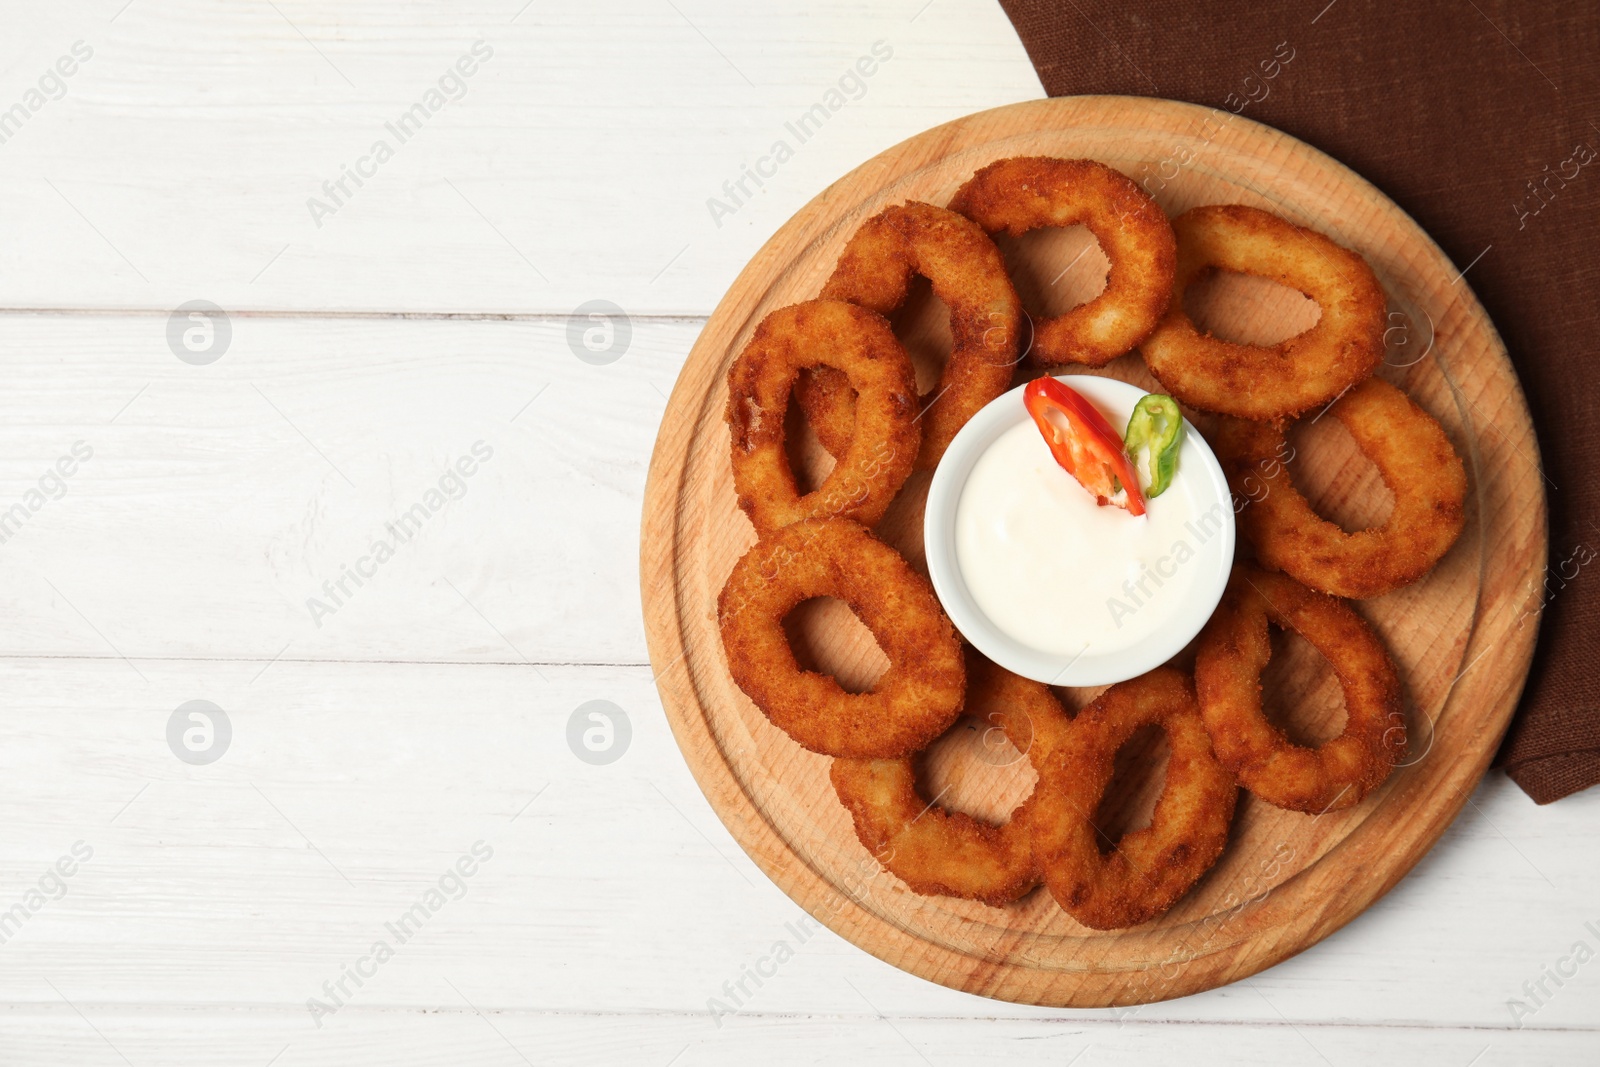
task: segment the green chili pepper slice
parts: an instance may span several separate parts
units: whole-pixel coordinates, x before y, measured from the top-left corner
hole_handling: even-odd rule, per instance
[[[1130,417],[1125,436],[1125,449],[1137,466],[1141,449],[1146,450],[1146,466],[1149,476],[1149,485],[1144,496],[1148,498],[1157,497],[1171,485],[1181,444],[1184,422],[1175,400],[1165,394],[1147,394],[1138,401]]]

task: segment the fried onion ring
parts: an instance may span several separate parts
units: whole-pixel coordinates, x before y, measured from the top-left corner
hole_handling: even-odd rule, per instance
[[[726,419],[730,427],[733,477],[740,506],[762,534],[802,519],[837,516],[871,525],[879,521],[911,471],[920,443],[914,372],[909,359],[882,316],[842,301],[818,300],[776,309],[759,324],[751,340],[731,366]],[[785,449],[784,423],[791,391],[801,369],[828,366],[841,371],[861,397],[856,405],[859,428],[834,469],[812,493],[800,495]]]
[[[1061,746],[1045,762],[1033,812],[1035,856],[1047,887],[1059,905],[1085,926],[1105,930],[1137,925],[1164,913],[1215,863],[1226,843],[1239,791],[1233,777],[1216,759],[1188,675],[1164,666],[1108,689],[1076,716]],[[1113,776],[1116,752],[1139,728],[1157,723],[1167,735],[1170,752],[1163,789],[1148,827],[1125,834],[1109,854],[1101,854],[1102,833],[1092,822]]]
[[[1060,316],[1037,319],[1031,356],[1042,365],[1069,363],[1100,367],[1131,350],[1153,330],[1167,308],[1176,261],[1174,233],[1165,213],[1132,179],[1097,161],[1018,156],[998,161],[976,172],[956,193],[949,208],[969,217],[990,233],[1006,230],[1013,238],[1036,228],[1084,225],[1097,238],[1110,264],[1106,287],[1098,296]]]
[[[1366,260],[1323,235],[1256,208],[1239,205],[1211,205],[1191,209],[1172,222],[1178,238],[1178,263],[1166,316],[1139,348],[1150,370],[1179,401],[1199,409],[1256,421],[1292,416],[1328,402],[1372,374],[1382,358],[1387,299]],[[1235,343],[1200,332],[1184,308],[1184,291],[1204,273],[1217,269],[1267,278],[1300,292],[1320,305],[1321,317],[1310,329],[1275,345],[1263,346]]]
[[[976,224],[959,214],[925,203],[910,202],[884,210],[864,223],[850,239],[821,295],[825,299],[843,300],[888,316],[904,303],[913,274],[928,277],[934,292],[948,309],[953,345],[936,389],[922,400],[924,429],[917,469],[933,469],[956,432],[982,407],[1008,389],[1018,357],[1021,306],[998,248]],[[854,415],[850,384],[837,370],[821,369],[803,376],[797,391],[801,405],[824,447],[837,457],[845,454],[854,430]]]
[[[1397,669],[1376,634],[1347,603],[1308,589],[1285,576],[1238,565],[1216,613],[1198,640],[1195,678],[1201,713],[1218,757],[1253,794],[1278,807],[1314,814],[1353,807],[1384,782],[1407,746]],[[1347,725],[1339,736],[1313,748],[1296,745],[1263,714],[1260,674],[1272,655],[1269,622],[1299,633],[1329,661],[1344,692]]]
[[[1464,467],[1438,422],[1401,390],[1379,378],[1371,378],[1347,391],[1329,410],[1344,425],[1364,455],[1371,459],[1395,497],[1393,511],[1380,526],[1351,533],[1320,517],[1293,484],[1283,457],[1288,455],[1283,424],[1223,419],[1215,436],[1217,449],[1238,500],[1241,531],[1254,547],[1259,561],[1318,591],[1346,598],[1372,598],[1415,581],[1430,571],[1455,542],[1465,523],[1466,477]]]
[[[953,896],[999,906],[1020,898],[1038,883],[1031,843],[1032,795],[1014,809],[1007,821],[997,827],[960,812],[951,812],[926,799],[919,790],[915,758],[891,760],[834,760],[829,774],[837,795],[852,817],[859,841],[888,869],[918,894]],[[966,713],[1004,732],[1007,740],[1037,766],[1060,743],[1071,723],[1049,687],[1017,676],[969,650],[967,657],[968,683]]]
[[[819,367],[802,372],[794,387],[794,394],[807,421],[825,450],[836,458],[848,452],[854,431],[856,393],[846,376],[833,368]]]
[[[836,518],[793,523],[764,537],[737,562],[718,599],[719,626],[732,678],[769,720],[808,750],[836,757],[890,759],[908,755],[940,736],[960,714],[965,688],[965,673],[959,640],[929,584],[903,558],[856,523]],[[849,694],[830,676],[799,668],[781,622],[801,601],[832,596],[846,603],[874,635],[891,664],[869,693]]]

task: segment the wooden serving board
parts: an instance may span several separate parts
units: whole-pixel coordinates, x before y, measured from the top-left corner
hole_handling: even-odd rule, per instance
[[[697,342],[671,396],[651,465],[642,526],[642,588],[650,650],[666,712],[685,758],[717,813],[756,863],[810,914],[872,954],[935,983],[1006,1000],[1079,1007],[1133,1004],[1190,994],[1253,974],[1327,937],[1396,883],[1440,836],[1486,769],[1523,686],[1537,628],[1546,539],[1542,475],[1528,411],[1503,346],[1467,284],[1427,235],[1380,192],[1334,160],[1277,131],[1219,111],[1147,98],[1083,97],[1030,102],[977,114],[920,134],[860,166],[809,203],[764,246],[732,285]],[[1041,888],[1007,908],[913,894],[862,849],[827,780],[828,759],[806,752],[769,724],[730,679],[717,629],[714,601],[735,560],[755,539],[734,501],[724,412],[727,368],[768,311],[815,296],[852,231],[880,208],[914,198],[942,205],[974,170],[998,158],[1026,154],[1097,158],[1143,182],[1172,216],[1200,203],[1238,202],[1268,208],[1363,253],[1392,297],[1385,377],[1404,387],[1444,425],[1470,472],[1469,519],[1460,541],[1430,576],[1416,585],[1356,606],[1390,645],[1405,683],[1412,751],[1382,789],[1353,810],[1314,817],[1279,810],[1243,794],[1227,853],[1186,898],[1158,920],[1122,932],[1089,931],[1062,912]],[[999,821],[1033,786],[1028,762],[965,720],[926,756],[926,790],[946,805]],[[1333,419],[1305,420],[1293,436],[1292,476],[1323,513],[1353,529],[1381,520],[1391,498],[1375,471]],[[1106,259],[1081,229],[1001,242],[1026,307],[1034,314],[1060,312],[1102,287]],[[1305,329],[1318,313],[1306,298],[1272,284],[1225,274],[1190,296],[1191,311],[1208,327],[1239,340],[1272,342]],[[1342,728],[1342,702],[1328,667],[1297,638],[1282,639],[1264,684],[1292,736],[1312,744]],[[868,633],[835,601],[806,604],[788,622],[799,655],[849,685],[867,686],[884,661]],[[1146,820],[1161,781],[1162,741],[1128,745],[1099,823],[1113,836]],[[948,331],[942,307],[923,292],[895,320],[927,387]],[[910,482],[879,532],[919,565],[924,474]],[[796,462],[814,473],[829,462],[797,424]],[[1103,372],[1153,388],[1137,354]],[[1093,691],[1062,691],[1070,709],[1083,706]]]

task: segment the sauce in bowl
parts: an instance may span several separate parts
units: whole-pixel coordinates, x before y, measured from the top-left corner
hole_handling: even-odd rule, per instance
[[[960,495],[956,515],[956,562],[976,604],[997,628],[1019,642],[1046,652],[1071,655],[1091,645],[1105,652],[1137,645],[1159,629],[1177,606],[1192,598],[1200,568],[1188,566],[1223,529],[1224,504],[1205,493],[1201,480],[1177,475],[1167,491],[1147,503],[1147,514],[1134,517],[1120,507],[1098,506],[1092,496],[1057,463],[1031,420],[1006,430],[976,462]]]
[[[1161,495],[1145,500],[1146,513],[1139,517],[1120,507],[1098,505],[1093,495],[1056,462],[1042,434],[1026,412],[1019,388],[992,402],[962,429],[935,473],[925,525],[930,575],[956,627],[982,652],[1009,670],[1052,684],[1097,685],[1132,678],[1168,660],[1197,634],[1219,601],[1234,555],[1234,518],[1226,480],[1199,433],[1186,426],[1172,483]],[[1113,379],[1075,374],[1060,379],[1081,394],[1120,432],[1144,390]]]

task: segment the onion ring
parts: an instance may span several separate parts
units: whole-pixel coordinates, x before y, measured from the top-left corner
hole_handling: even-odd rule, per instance
[[[1006,822],[996,827],[964,813],[947,811],[919,793],[915,758],[891,760],[834,760],[829,774],[837,796],[851,814],[859,841],[888,869],[918,894],[953,896],[999,906],[1020,898],[1038,883],[1031,842],[1032,795],[1015,808]],[[1036,766],[1060,743],[1071,722],[1048,687],[1008,672],[969,649],[966,713],[1001,729],[1013,746]]]
[[[1319,233],[1298,226],[1268,212],[1241,205],[1211,205],[1191,209],[1172,222],[1178,238],[1178,261],[1171,301],[1159,326],[1139,347],[1150,370],[1176,399],[1195,408],[1258,421],[1292,416],[1329,402],[1373,372],[1382,358],[1387,305],[1383,291],[1365,259]],[[1301,292],[1319,305],[1322,316],[1312,328],[1273,346],[1234,343],[1200,332],[1184,308],[1184,292],[1202,273],[1217,269],[1267,278]]]
[[[1372,598],[1415,581],[1430,571],[1456,541],[1464,525],[1467,482],[1464,467],[1438,422],[1402,391],[1380,378],[1371,378],[1347,391],[1328,411],[1344,425],[1364,455],[1374,463],[1395,497],[1393,511],[1380,526],[1351,533],[1320,517],[1293,484],[1282,458],[1287,454],[1284,425],[1223,419],[1214,441],[1238,500],[1241,531],[1255,548],[1259,562],[1321,592],[1348,598]]]
[[[824,449],[837,459],[848,452],[854,431],[856,393],[846,376],[833,368],[819,367],[801,373],[794,387],[794,394],[807,421]]]
[[[1030,157],[999,160],[976,172],[956,193],[949,208],[969,217],[990,234],[1003,230],[1015,237],[1037,228],[1083,225],[1094,234],[1110,263],[1106,287],[1098,296],[1060,316],[1037,319],[1031,356],[1042,365],[1070,363],[1099,367],[1130,351],[1153,330],[1167,309],[1176,261],[1175,241],[1171,224],[1157,203],[1131,179],[1098,161]]]
[[[1384,782],[1407,748],[1397,669],[1376,634],[1347,603],[1308,589],[1286,576],[1237,566],[1219,608],[1198,640],[1195,676],[1201,711],[1217,756],[1253,794],[1278,807],[1314,814],[1353,807]],[[1259,675],[1271,657],[1269,621],[1300,634],[1329,661],[1344,691],[1347,721],[1342,734],[1313,749],[1295,744],[1264,716]]]
[[[958,716],[963,705],[965,674],[959,640],[929,584],[903,558],[856,523],[836,518],[793,523],[764,537],[737,562],[718,599],[719,626],[732,678],[771,722],[808,750],[837,757],[887,759],[908,755],[940,736]],[[831,677],[799,668],[782,625],[783,618],[803,600],[833,596],[848,605],[872,632],[891,664],[870,692],[852,695]]]
[[[730,427],[733,479],[740,506],[763,535],[801,519],[837,516],[872,525],[882,517],[912,469],[920,443],[914,372],[909,359],[882,316],[847,303],[820,299],[775,310],[764,319],[730,369],[726,419]],[[785,449],[784,425],[791,389],[802,368],[830,366],[842,372],[861,396],[856,410],[860,428],[834,469],[813,492],[800,496]]]
[[[904,304],[913,274],[928,278],[936,295],[948,307],[953,344],[936,390],[922,399],[924,429],[917,469],[932,469],[960,427],[983,406],[1009,389],[1018,354],[1021,306],[998,248],[976,224],[956,213],[924,203],[910,202],[884,210],[864,223],[850,239],[821,294],[824,299],[844,300],[887,316]],[[821,443],[835,456],[844,456],[855,427],[848,380],[836,370],[819,370],[803,376],[796,394]]]
[[[1226,844],[1239,790],[1232,776],[1217,759],[1199,710],[1190,678],[1175,669],[1162,667],[1108,689],[1076,716],[1061,746],[1045,762],[1033,814],[1035,856],[1048,889],[1059,905],[1085,926],[1103,930],[1138,925],[1166,912],[1216,862]],[[1093,824],[1095,813],[1113,777],[1116,752],[1140,727],[1157,723],[1168,736],[1170,754],[1163,789],[1148,827],[1125,834],[1108,856],[1099,849],[1104,836]]]

